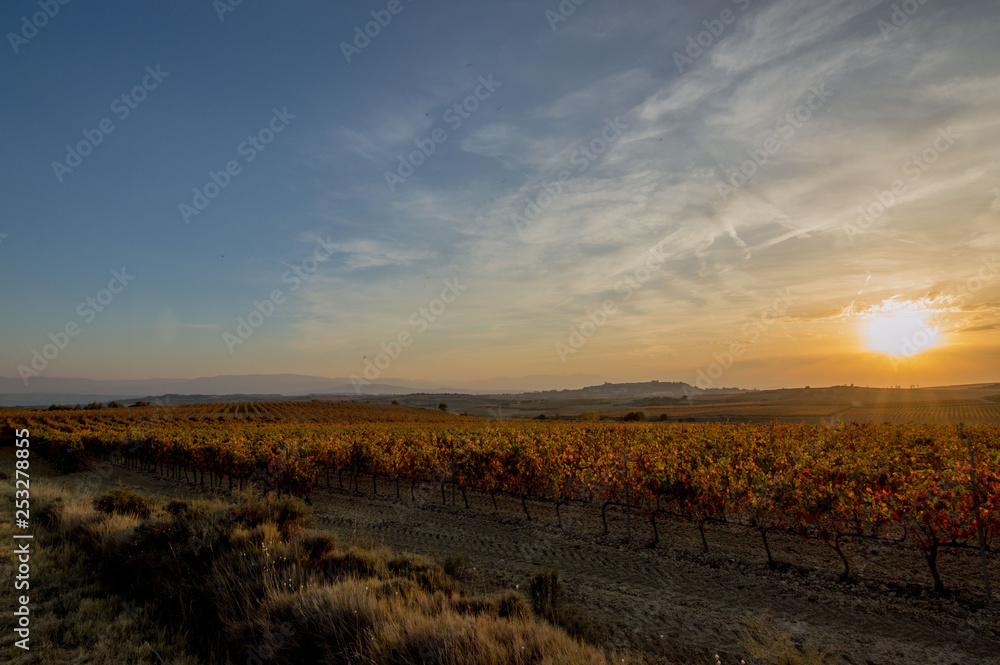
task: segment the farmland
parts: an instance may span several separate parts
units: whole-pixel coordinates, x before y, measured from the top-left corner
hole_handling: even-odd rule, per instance
[[[647,418],[657,418],[664,416],[669,420],[760,422],[775,420],[787,422],[849,422],[946,424],[959,423],[1000,424],[1000,404],[976,402],[913,404],[876,404],[856,406],[809,404],[778,404],[767,402],[748,402],[735,404],[703,404],[684,406],[643,407],[642,411]],[[628,413],[629,409],[614,409],[603,413],[609,417],[622,417]]]
[[[721,391],[685,394],[681,389],[657,396],[658,383],[653,382],[631,396],[623,396],[617,386],[608,384],[604,395],[594,395],[595,389],[493,397],[460,395],[406,396],[399,398],[402,403],[421,406],[435,406],[438,399],[465,408],[470,415],[532,418],[537,417],[574,419],[587,412],[603,419],[619,419],[631,412],[641,411],[647,420],[662,419],[674,422],[728,422],[767,423],[773,420],[790,423],[832,424],[839,421],[905,424],[955,424],[959,423],[1000,424],[1000,402],[997,397],[1000,388],[997,384],[920,389],[843,386],[773,390]]]
[[[920,422],[942,424],[959,422],[1000,424],[1000,404],[966,403],[951,404],[907,405],[885,405],[854,407],[838,415],[846,420],[895,423]]]
[[[977,568],[980,533],[992,569],[997,567],[993,550],[1000,532],[1000,429],[992,425],[895,424],[546,422],[462,417],[431,409],[383,404],[311,401],[38,411],[8,410],[2,414],[8,429],[29,429],[35,448],[53,468],[99,485],[114,477],[155,479],[166,492],[224,494],[245,489],[303,497],[321,507],[348,500],[368,529],[385,534],[379,512],[414,517],[434,508],[462,515],[476,531],[487,517],[503,519],[499,531],[532,528],[573,535],[578,547],[602,549],[609,544],[674,551],[682,540],[689,557],[751,558],[776,575],[788,569],[787,553],[795,551],[799,574],[828,578],[834,586],[868,581],[895,589],[894,594],[955,598],[967,612],[980,613],[986,602]],[[908,563],[888,568],[871,565],[867,553],[882,550]],[[556,563],[569,556],[547,535],[554,561],[532,553],[535,564]],[[402,540],[398,545],[420,549],[426,542]],[[644,642],[631,642],[633,648],[663,652]]]
[[[655,545],[657,519],[675,519],[698,525],[706,551],[705,527],[712,523],[733,524],[758,530],[772,566],[768,537],[773,531],[826,541],[842,560],[846,579],[851,568],[839,545],[844,538],[895,539],[919,550],[926,559],[937,592],[945,591],[935,562],[942,547],[966,547],[980,533],[989,540],[1000,531],[1000,430],[993,426],[903,425],[859,423],[844,425],[611,424],[501,422],[460,418],[417,408],[347,403],[313,402],[112,409],[89,412],[15,412],[5,418],[8,429],[29,429],[45,455],[66,469],[75,469],[86,455],[180,479],[212,487],[258,484],[264,489],[307,497],[318,484],[360,490],[360,477],[368,477],[375,495],[380,477],[393,483],[396,498],[424,483],[439,486],[443,500],[475,490],[489,495],[495,507],[498,494],[520,499],[525,516],[531,520],[528,501],[550,503],[557,509],[573,502],[599,506],[603,516],[610,506],[621,506],[653,525]],[[893,407],[905,416],[913,407]]]

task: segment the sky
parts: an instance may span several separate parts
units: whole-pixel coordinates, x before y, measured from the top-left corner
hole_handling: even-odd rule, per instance
[[[804,0],[453,2],[412,1],[259,3],[216,0],[129,3],[9,0],[0,9],[1,156],[0,165],[0,376],[31,380],[38,376],[107,379],[289,373],[388,381],[395,377],[460,383],[497,377],[593,375],[611,381],[666,380],[718,386],[937,385],[997,381],[1000,364],[1000,228],[1000,5],[993,1]]]

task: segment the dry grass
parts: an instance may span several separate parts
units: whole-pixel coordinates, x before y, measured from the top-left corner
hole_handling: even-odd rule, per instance
[[[792,635],[778,627],[769,615],[764,614],[745,618],[740,634],[742,644],[749,656],[751,664],[770,665],[834,665],[837,661],[829,656],[828,652],[819,645],[811,641],[799,642]]]
[[[35,539],[32,545],[30,590],[15,592],[12,584],[4,584],[0,596],[4,608],[13,608],[15,595],[26,593],[30,596],[31,626],[30,652],[14,647],[13,618],[10,610],[0,614],[0,631],[5,636],[0,644],[0,661],[14,665],[71,663],[76,664],[175,663],[179,665],[196,665],[203,662],[183,648],[183,639],[167,638],[166,631],[152,622],[149,607],[117,594],[109,595],[94,573],[92,562],[81,555],[70,535],[77,527],[93,522],[93,532],[105,535],[119,534],[136,526],[139,521],[119,516],[95,520],[96,512],[85,497],[72,488],[32,482],[32,513],[36,520]],[[0,526],[0,579],[13,580],[13,527],[5,520]],[[11,481],[4,481],[0,500],[7,515],[12,508]],[[57,513],[58,524],[53,524],[53,515]]]
[[[310,529],[310,509],[298,500],[265,498],[244,493],[234,501],[157,501],[123,487],[92,500],[70,488],[41,483],[32,485],[32,503],[37,514],[35,554],[32,559],[32,652],[14,648],[8,638],[0,647],[0,660],[18,665],[29,663],[219,663],[269,663],[275,665],[311,663],[474,665],[478,663],[610,663],[612,657],[567,635],[559,628],[536,619],[521,595],[464,596],[455,577],[427,558],[339,542],[330,534]],[[9,555],[11,526],[0,526],[0,540]],[[11,635],[11,616],[5,613],[0,628]],[[10,482],[4,482],[3,504],[11,504]],[[5,607],[14,604],[9,586],[3,590]],[[3,557],[3,575],[11,573],[10,555]]]

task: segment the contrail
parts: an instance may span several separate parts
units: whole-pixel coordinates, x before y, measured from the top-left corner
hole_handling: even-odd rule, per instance
[[[498,157],[494,156],[495,160],[496,159],[509,168],[516,171],[522,175],[528,180],[531,181],[533,178],[516,167],[508,163],[502,159]]]

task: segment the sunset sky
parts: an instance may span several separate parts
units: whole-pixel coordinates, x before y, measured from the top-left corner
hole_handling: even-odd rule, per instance
[[[317,2],[69,2],[47,17],[36,0],[9,0],[1,8],[0,87],[3,91],[0,235],[0,375],[115,379],[279,373],[439,380],[451,384],[497,377],[593,375],[612,381],[657,379],[719,386],[934,385],[998,381],[1000,365],[1000,5],[995,0],[944,2],[813,1],[615,2]]]

